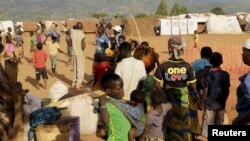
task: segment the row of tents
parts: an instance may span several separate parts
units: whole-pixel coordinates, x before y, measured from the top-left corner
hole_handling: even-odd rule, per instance
[[[159,23],[160,31],[160,35],[180,35],[193,34],[195,30],[196,31],[201,32],[205,32],[208,34],[241,34],[245,31],[250,31],[250,14],[243,12],[239,12],[241,13],[237,13],[234,15],[215,15],[211,13],[188,14],[178,15],[180,16],[169,17],[165,17],[160,19],[160,25]]]

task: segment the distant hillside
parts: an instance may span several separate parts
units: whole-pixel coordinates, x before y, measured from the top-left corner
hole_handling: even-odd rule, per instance
[[[56,19],[56,20],[72,18],[82,18],[90,15],[95,12],[100,13],[100,12],[105,13],[110,16],[113,16],[117,14],[123,14],[127,15],[131,13],[135,15],[139,13],[154,14],[158,5],[161,0],[0,0],[0,12],[3,14],[0,14],[0,20],[8,20],[10,19],[16,21],[31,20]],[[241,11],[250,12],[249,6],[250,2],[249,0],[231,0],[167,0],[168,6],[168,10],[171,10],[172,6],[175,2],[179,2],[180,5],[187,7],[190,12],[207,12],[215,6],[219,6],[223,8],[227,13],[233,13]]]

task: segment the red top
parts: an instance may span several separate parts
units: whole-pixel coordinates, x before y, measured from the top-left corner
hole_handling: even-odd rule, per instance
[[[108,62],[102,61],[104,62],[94,64],[93,68],[94,74],[94,84],[95,84],[100,81],[105,72],[109,70],[110,68],[111,70],[111,66]]]
[[[48,56],[46,52],[42,50],[38,50],[34,53],[33,57],[33,61],[35,64],[35,68],[46,68],[46,59]]]

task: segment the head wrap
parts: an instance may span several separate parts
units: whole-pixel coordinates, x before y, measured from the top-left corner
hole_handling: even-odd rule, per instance
[[[181,55],[181,51],[183,51],[183,49],[186,45],[183,38],[180,36],[172,36],[168,41],[168,49],[170,57],[172,57],[172,55],[175,59],[179,59]]]

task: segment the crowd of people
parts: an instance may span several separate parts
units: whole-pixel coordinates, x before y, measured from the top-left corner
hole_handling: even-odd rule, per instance
[[[99,97],[99,113],[105,127],[107,127],[107,141],[115,140],[132,141],[136,140],[161,141],[167,140],[172,141],[190,141],[201,135],[207,138],[208,134],[208,125],[222,125],[224,120],[226,102],[230,92],[230,74],[220,67],[223,62],[223,55],[218,52],[213,52],[210,47],[201,47],[201,59],[194,60],[192,64],[187,63],[182,57],[186,44],[184,38],[180,36],[173,36],[168,39],[168,48],[169,58],[164,58],[167,60],[159,63],[159,56],[150,45],[149,43],[145,41],[140,43],[132,39],[127,39],[123,32],[123,26],[114,26],[110,23],[106,26],[102,24],[97,26],[96,39],[96,47],[94,55],[93,67],[93,90],[102,89],[107,94]],[[55,24],[50,32],[45,32],[45,28],[43,24],[39,23],[35,32],[30,32],[30,53],[32,53],[32,60],[35,65],[36,75],[36,86],[38,89],[41,75],[44,81],[44,88],[47,88],[47,81],[48,77],[46,67],[46,61],[49,56],[50,59],[52,76],[56,73],[57,59],[58,52],[65,53],[59,48],[60,36]],[[65,29],[68,59],[67,64],[73,66],[72,88],[80,89],[84,80],[85,67],[85,61],[84,50],[86,46],[85,41],[86,37],[83,31],[83,23],[77,22],[73,29]],[[239,78],[241,83],[237,90],[237,102],[236,109],[238,113],[237,118],[233,120],[233,124],[246,124],[250,122],[250,72]],[[23,45],[22,32],[21,28],[17,29],[15,38],[12,38],[11,31],[13,29],[9,28],[5,36],[2,36],[4,42],[0,44],[4,55],[12,54],[16,48],[18,51],[18,57],[20,61],[23,56]],[[250,38],[243,44],[243,62],[250,67]],[[199,125],[198,114],[198,110],[203,110],[202,126]],[[43,49],[44,44],[48,45],[48,54]],[[198,38],[196,34],[196,39],[194,47],[198,47]],[[42,40],[42,34],[45,34],[46,39]],[[46,41],[48,37],[51,37],[51,42]]]

